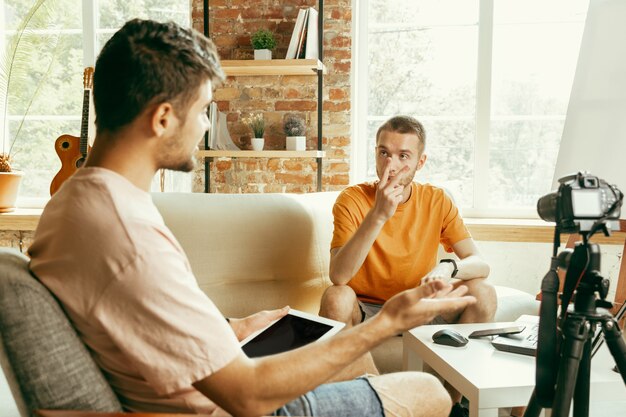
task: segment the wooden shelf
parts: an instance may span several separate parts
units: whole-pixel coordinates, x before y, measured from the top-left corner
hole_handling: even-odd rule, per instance
[[[551,243],[553,238],[554,225],[540,220],[518,219],[487,219],[465,218],[464,221],[472,236],[477,241],[518,242]],[[0,214],[0,230],[13,231],[34,231],[37,226],[42,209],[30,209],[18,208],[13,212]],[[220,155],[210,155],[214,157],[227,156],[222,154],[228,153],[232,157],[244,157],[239,154],[253,153],[257,155],[261,153],[264,158],[269,154],[276,154],[293,153],[301,154],[306,153],[307,157],[316,156],[311,154],[319,151],[306,151],[300,152],[288,151],[202,151],[201,152],[219,153]],[[613,232],[612,236],[607,238],[599,234],[593,236],[592,241],[601,244],[624,245],[624,232]],[[561,238],[562,245],[567,241],[568,235],[564,234]]]
[[[34,231],[36,228],[43,209],[33,209],[17,208],[14,212],[2,213],[0,215],[0,230],[23,231]]]
[[[326,68],[321,61],[314,59],[275,59],[271,60],[225,60],[221,61],[222,68],[227,76],[251,76],[274,75],[317,75],[317,71],[320,70],[325,74]]]
[[[304,151],[271,150],[256,151],[248,150],[239,150],[235,151],[227,150],[199,150],[196,155],[201,158],[204,157],[217,157],[246,158],[325,158],[325,151],[312,150]]]

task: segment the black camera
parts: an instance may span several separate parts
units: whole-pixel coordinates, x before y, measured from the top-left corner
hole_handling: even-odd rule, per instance
[[[622,204],[623,194],[618,188],[597,177],[584,172],[566,176],[559,179],[559,189],[540,198],[537,203],[537,210],[539,215],[543,220],[556,223],[561,232],[570,233],[579,233],[589,232],[599,223],[605,224],[610,230],[612,222],[618,220],[620,216],[620,209]]]

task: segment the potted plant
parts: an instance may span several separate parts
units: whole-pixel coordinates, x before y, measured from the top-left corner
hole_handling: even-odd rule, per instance
[[[254,50],[254,60],[272,60],[272,51],[276,45],[276,40],[273,33],[270,30],[260,29],[252,35],[251,39],[251,43]]]
[[[40,11],[43,16],[49,16],[48,10],[55,1],[38,0],[30,8],[17,27],[14,34],[8,39],[6,48],[0,56],[0,197],[0,212],[14,211],[20,183],[24,173],[17,170],[11,165],[14,147],[22,129],[26,117],[45,80],[52,69],[59,46],[59,32],[44,38],[45,45],[37,44],[28,35],[30,31],[40,29],[50,29],[49,24],[45,23],[46,18],[36,19],[35,15]],[[32,83],[33,75],[27,57],[32,51],[44,48],[52,51],[48,65],[43,74],[35,76],[36,82],[31,96],[25,97],[25,92],[18,84]],[[13,133],[8,125],[9,103],[12,99],[19,99],[25,102],[22,117],[17,128]]]
[[[265,129],[265,122],[262,113],[258,113],[249,116],[242,119],[243,123],[253,132],[253,137],[251,140],[252,147],[254,151],[259,151],[263,150],[264,144],[264,139],[263,137]]]
[[[304,120],[297,116],[293,115],[287,115],[284,120],[283,129],[286,136],[286,150],[301,151],[306,150],[306,138],[305,133],[306,129]]]

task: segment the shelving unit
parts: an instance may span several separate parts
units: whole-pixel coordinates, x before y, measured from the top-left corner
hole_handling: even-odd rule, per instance
[[[246,158],[325,158],[325,151],[316,150],[300,151],[274,150],[261,151],[243,150],[236,151],[224,150],[200,150],[195,154],[199,157],[212,158],[217,157]]]
[[[323,75],[327,72],[323,62],[323,0],[319,0],[318,21],[318,42],[319,48],[318,53],[319,59],[290,59],[254,60],[222,60],[221,64],[226,76],[279,76],[283,75],[292,76],[317,76],[317,135],[318,139],[317,150],[297,151],[276,150],[270,151],[228,151],[210,150],[208,146],[208,136],[205,136],[205,149],[197,151],[197,157],[205,159],[205,193],[210,192],[210,166],[214,157],[247,158],[315,158],[317,163],[317,192],[322,190],[322,160],[325,156],[322,146]],[[204,0],[204,34],[209,37],[209,0]]]
[[[316,75],[319,70],[325,75],[326,69],[320,60],[310,59],[273,59],[271,60],[222,60],[221,64],[227,76],[252,76],[275,75],[302,75],[307,76]]]

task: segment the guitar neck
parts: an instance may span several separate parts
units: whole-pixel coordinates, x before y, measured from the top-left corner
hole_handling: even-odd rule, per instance
[[[83,104],[81,124],[80,147],[80,152],[83,158],[87,157],[88,143],[89,115],[90,94],[91,90],[89,88],[84,90]]]

